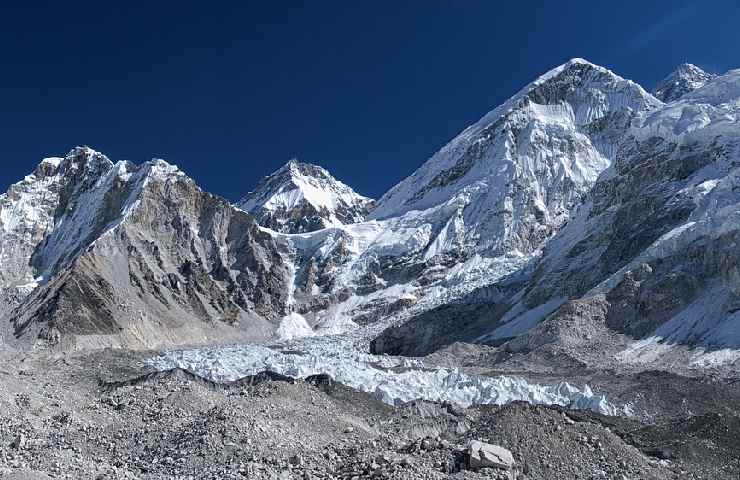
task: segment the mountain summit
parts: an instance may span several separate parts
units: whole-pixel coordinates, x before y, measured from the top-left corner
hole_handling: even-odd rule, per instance
[[[0,196],[0,271],[0,336],[24,346],[44,345],[67,349],[107,346],[144,347],[165,344],[267,337],[276,329],[274,322],[284,315],[287,273],[270,236],[260,230],[252,217],[217,196],[206,193],[174,165],[155,159],[138,165],[125,161],[115,163],[88,147],[76,147],[63,158],[44,159],[34,172]]]
[[[660,82],[656,87],[653,93],[658,98],[664,102],[667,103],[677,100],[686,94],[700,88],[716,76],[706,72],[695,65],[688,63],[684,63]]]
[[[255,189],[237,203],[238,207],[256,216],[260,225],[282,233],[305,233],[329,227],[359,222],[363,220],[373,205],[372,200],[358,194],[348,186],[334,178],[328,171],[319,166],[292,159],[282,167],[262,180]]]
[[[464,206],[462,215],[470,242],[477,248],[485,244],[498,254],[516,249],[524,253],[534,250],[567,220],[569,213],[580,201],[602,172],[611,164],[617,142],[628,128],[631,120],[637,113],[652,110],[661,103],[638,85],[586,60],[575,58],[541,76],[465,130],[435,154],[413,174],[394,187],[380,199],[371,216],[380,219],[394,217],[413,210],[423,210],[444,204],[454,203]]]

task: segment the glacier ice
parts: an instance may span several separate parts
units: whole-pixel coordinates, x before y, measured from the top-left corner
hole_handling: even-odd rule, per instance
[[[317,337],[301,344],[302,351],[296,350],[294,345],[287,345],[283,348],[258,345],[238,345],[187,350],[170,351],[147,360],[149,366],[159,371],[177,368],[184,369],[216,381],[232,381],[267,370],[298,379],[319,374],[327,374],[339,383],[372,394],[386,403],[394,405],[415,400],[448,402],[466,407],[479,404],[505,404],[515,401],[524,401],[536,404],[559,405],[577,409],[588,409],[607,415],[631,415],[630,406],[618,406],[608,402],[604,395],[595,394],[589,386],[578,387],[566,382],[550,385],[531,383],[523,378],[510,376],[487,377],[466,374],[456,369],[426,367],[421,360],[371,355]]]

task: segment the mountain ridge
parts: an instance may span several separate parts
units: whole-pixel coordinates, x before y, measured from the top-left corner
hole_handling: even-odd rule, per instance
[[[462,299],[460,314],[470,305],[489,306],[480,314],[466,315],[466,325],[496,326],[485,335],[461,337],[457,326],[446,321],[457,314],[449,309],[442,315],[428,314],[386,331],[372,344],[375,352],[424,354],[440,346],[440,339],[484,342],[501,346],[513,359],[566,357],[597,368],[649,366],[687,371],[698,368],[731,368],[740,358],[740,323],[735,306],[738,301],[736,239],[740,224],[735,215],[740,198],[736,193],[740,152],[740,133],[738,111],[740,71],[734,70],[685,95],[682,100],[638,116],[617,150],[614,164],[600,176],[581,207],[547,245],[525,287],[494,303],[476,298]],[[424,327],[437,342],[427,346],[413,335]]]
[[[114,163],[91,149],[76,148],[58,165],[62,184],[53,214],[47,222],[49,233],[33,249],[27,265],[38,281],[32,290],[3,313],[4,322],[12,323],[14,337],[24,343],[48,345],[56,348],[73,349],[112,345],[139,348],[164,344],[266,338],[277,328],[276,322],[286,313],[281,283],[285,283],[287,274],[271,239],[258,228],[252,217],[234,208],[227,201],[203,191],[179,169],[161,160],[155,160],[139,165],[123,162]]]
[[[465,130],[374,204],[318,166],[291,161],[264,179],[235,206],[200,189],[190,177],[162,160],[114,163],[92,149],[78,147],[63,158],[44,159],[34,173],[0,197],[3,255],[10,260],[0,273],[4,323],[14,325],[5,337],[65,349],[112,345],[134,347],[262,339],[355,331],[377,338],[372,347],[376,352],[419,353],[456,340],[492,343],[521,356],[525,351],[586,345],[563,335],[544,338],[575,314],[592,318],[595,338],[621,338],[611,346],[613,359],[660,334],[690,348],[739,347],[714,341],[734,323],[734,256],[724,253],[717,238],[734,239],[733,206],[740,74],[734,70],[682,94],[680,101],[663,103],[633,82],[582,59],[574,59],[547,72]],[[680,319],[710,292],[721,296],[728,307],[703,321],[704,337]],[[674,243],[685,236],[701,242],[712,259],[702,263],[683,259],[699,255],[688,243]],[[650,295],[673,299],[674,309],[659,312]],[[673,244],[672,261],[649,252],[666,251]],[[643,351],[660,349],[655,339]],[[583,361],[595,360],[567,350]]]

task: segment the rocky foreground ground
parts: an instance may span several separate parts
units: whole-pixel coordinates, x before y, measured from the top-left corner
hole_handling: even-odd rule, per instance
[[[697,398],[688,412],[681,408],[664,408],[667,414],[650,419],[607,417],[589,412],[517,403],[504,406],[483,406],[466,409],[420,401],[394,408],[370,396],[319,377],[296,382],[264,377],[227,386],[216,385],[183,372],[142,376],[142,355],[110,350],[92,354],[42,355],[5,354],[0,367],[0,478],[25,479],[202,479],[334,479],[443,479],[515,478],[520,479],[735,479],[740,477],[740,418],[732,405],[721,408],[702,397],[714,394],[704,381],[648,376],[616,381],[625,395],[639,384],[670,382]],[[480,468],[470,457],[468,446],[472,440],[511,451],[512,468]],[[658,407],[672,403],[658,395],[649,400]],[[737,395],[737,385],[722,386],[727,395]]]

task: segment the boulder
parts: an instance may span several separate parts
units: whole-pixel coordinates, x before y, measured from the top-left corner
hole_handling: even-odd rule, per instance
[[[468,461],[468,468],[475,470],[483,468],[494,468],[508,470],[512,469],[515,463],[512,453],[508,450],[500,446],[486,443],[474,440],[469,443],[467,451]]]
[[[16,436],[14,440],[11,442],[10,447],[14,449],[21,449],[25,448],[26,444],[26,436],[22,433],[20,433],[20,434]]]

